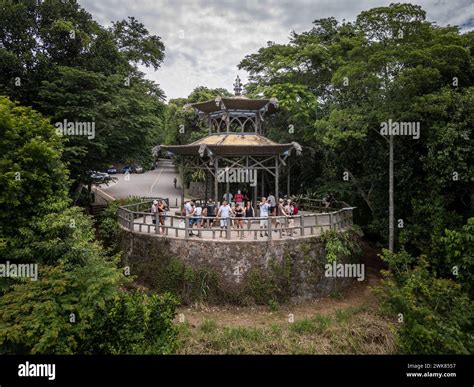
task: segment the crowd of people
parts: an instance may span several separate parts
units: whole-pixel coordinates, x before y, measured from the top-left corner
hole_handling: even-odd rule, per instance
[[[281,231],[281,235],[291,236],[296,233],[294,229],[294,216],[298,214],[298,206],[289,199],[279,199],[278,204],[273,192],[267,197],[262,197],[257,206],[257,210],[253,207],[252,202],[246,194],[239,190],[234,194],[226,192],[221,203],[216,203],[212,198],[206,202],[191,200],[185,202],[182,214],[188,223],[188,236],[200,236],[199,229],[219,227],[221,238],[229,227],[236,231],[238,238],[243,239],[253,231],[249,231],[253,222],[259,222],[259,237],[268,236],[269,226],[271,220],[271,229],[275,232]],[[158,219],[159,232],[162,236],[165,232],[166,204],[163,200],[155,200],[150,211],[158,216],[153,216],[153,224]],[[270,220],[269,217],[277,217]],[[257,217],[261,219],[251,219]]]
[[[220,228],[220,238],[230,227],[237,232],[237,237],[243,239],[256,230],[250,228],[253,222],[259,222],[259,237],[269,237],[268,231],[280,232],[282,236],[292,236],[296,234],[294,217],[299,214],[299,205],[286,197],[277,199],[273,193],[261,198],[257,205],[257,210],[253,207],[251,199],[239,190],[234,194],[228,192],[224,193],[221,204],[210,199],[206,202],[191,200],[185,202],[182,214],[186,220],[183,219],[181,227],[185,228],[185,222],[188,222],[188,236],[200,236],[199,230],[205,228]],[[153,222],[159,229],[159,234],[165,235],[165,225],[166,213],[168,209],[167,204],[164,200],[154,200],[151,209]],[[323,198],[324,207],[330,207],[335,201],[334,196],[330,193]],[[197,234],[193,232],[197,229]]]

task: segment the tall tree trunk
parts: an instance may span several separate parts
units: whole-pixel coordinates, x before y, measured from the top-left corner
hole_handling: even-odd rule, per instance
[[[393,141],[394,143],[393,135],[390,135],[389,138],[389,249],[392,253],[394,250],[394,153],[394,146]]]

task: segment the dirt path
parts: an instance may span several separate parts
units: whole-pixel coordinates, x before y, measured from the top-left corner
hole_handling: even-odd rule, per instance
[[[195,305],[191,307],[182,307],[178,309],[178,320],[180,315],[193,327],[199,326],[204,320],[213,320],[219,326],[263,327],[278,323],[288,322],[290,313],[294,316],[294,320],[310,318],[316,315],[325,315],[332,314],[341,309],[365,307],[369,310],[377,306],[377,299],[371,288],[378,284],[380,280],[379,270],[381,266],[375,250],[364,243],[364,257],[363,261],[366,265],[366,281],[360,282],[356,281],[348,288],[343,291],[339,300],[329,297],[304,302],[300,304],[280,306],[277,310],[272,310],[267,306],[242,307],[230,306],[217,306]]]
[[[265,306],[244,307],[228,306],[213,306],[199,305],[191,307],[182,307],[178,309],[178,318],[181,313],[185,320],[193,327],[200,325],[205,320],[214,320],[218,325],[225,326],[260,327],[270,326],[275,323],[280,323],[287,322],[290,314],[293,314],[295,320],[313,317],[318,314],[323,315],[331,314],[341,309],[362,307],[363,306],[369,308],[377,306],[377,300],[370,287],[375,285],[379,282],[379,278],[369,273],[368,281],[362,283],[356,282],[344,291],[340,300],[328,297],[309,301],[300,304],[280,306],[277,311],[272,311],[269,307]]]

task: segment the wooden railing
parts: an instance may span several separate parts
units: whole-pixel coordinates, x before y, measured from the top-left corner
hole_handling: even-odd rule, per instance
[[[142,202],[119,207],[117,215],[119,224],[127,230],[137,232],[154,233],[168,237],[189,239],[195,236],[201,238],[211,240],[222,238],[233,240],[243,237],[250,237],[255,240],[265,240],[280,239],[290,236],[302,237],[319,235],[326,230],[342,230],[352,226],[353,222],[352,214],[354,207],[347,206],[337,210],[319,213],[308,213],[304,212],[291,216],[278,216],[245,218],[231,217],[227,218],[205,217],[196,218],[187,216],[173,215],[166,213],[151,213],[151,206],[152,200]],[[197,224],[192,227],[191,222]]]
[[[348,204],[342,201],[338,201],[334,200],[329,203],[323,200],[306,198],[304,199],[299,199],[298,202],[299,207],[306,211],[317,212],[321,213],[324,212],[330,212],[341,209],[350,207]]]

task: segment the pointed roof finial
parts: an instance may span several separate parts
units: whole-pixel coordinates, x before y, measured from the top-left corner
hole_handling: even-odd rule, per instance
[[[241,95],[242,87],[241,81],[238,75],[237,76],[234,85],[234,90],[235,96],[239,96]]]

